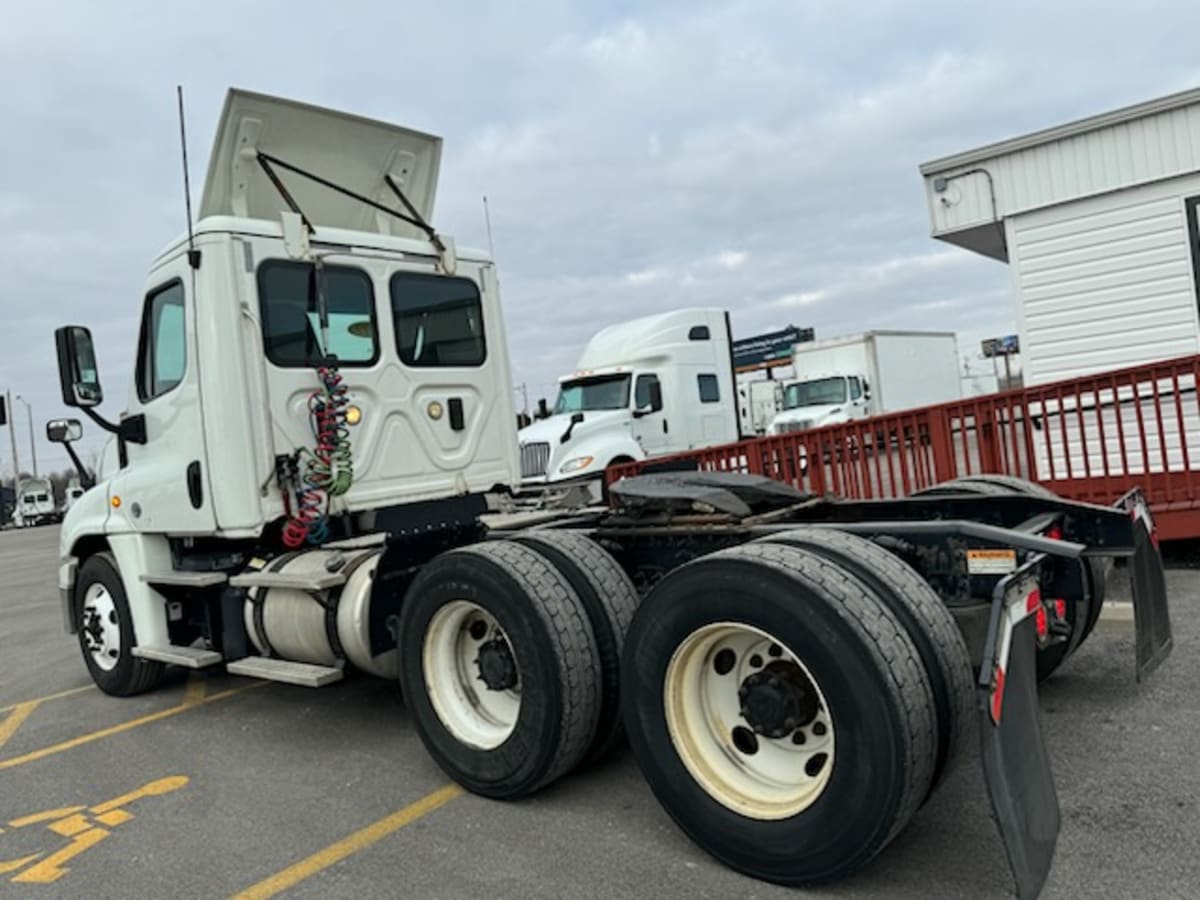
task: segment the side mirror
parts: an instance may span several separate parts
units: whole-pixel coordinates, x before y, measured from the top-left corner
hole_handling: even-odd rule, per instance
[[[870,400],[870,387],[869,383],[863,378],[862,385],[862,390],[864,399]]]
[[[57,419],[46,422],[46,435],[48,442],[69,444],[79,440],[82,436],[82,425],[77,419]]]
[[[570,421],[573,425],[581,423],[585,420],[584,414],[581,412],[576,412],[572,414]]]
[[[90,408],[99,405],[104,398],[99,379],[90,330],[81,326],[66,326],[56,330],[55,337],[63,403],[69,407]]]

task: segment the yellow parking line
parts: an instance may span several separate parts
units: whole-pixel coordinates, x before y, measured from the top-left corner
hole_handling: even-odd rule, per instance
[[[192,703],[183,702],[179,705],[82,735],[60,743],[15,757],[0,760],[0,770],[12,768],[69,750],[80,746],[188,711],[202,705],[226,698],[250,689],[263,686],[268,682],[257,682],[247,686],[229,689],[218,693],[206,696]]]
[[[57,693],[14,704],[0,708],[0,713],[7,712],[25,704],[32,702],[37,704],[96,689],[94,685],[90,684],[84,686],[59,692]]]
[[[0,747],[3,747],[21,725],[38,706],[40,701],[27,701],[15,707],[9,716],[0,722]]]
[[[270,877],[235,895],[231,900],[267,900],[348,857],[372,845],[403,827],[436,810],[464,792],[458,784],[448,784],[408,806],[376,822],[361,829]]]
[[[206,694],[207,686],[205,677],[198,672],[192,672],[186,684],[184,696],[180,705],[193,705],[203,700]]]

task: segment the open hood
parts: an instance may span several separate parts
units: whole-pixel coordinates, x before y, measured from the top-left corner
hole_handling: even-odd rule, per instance
[[[200,217],[225,215],[274,220],[289,207],[257,160],[257,153],[265,154],[403,213],[403,205],[383,179],[390,174],[424,221],[431,223],[441,155],[441,138],[349,114],[232,88],[228,93],[214,143],[199,211]],[[322,226],[425,239],[425,234],[410,224],[275,165],[274,170],[309,221],[319,230]]]

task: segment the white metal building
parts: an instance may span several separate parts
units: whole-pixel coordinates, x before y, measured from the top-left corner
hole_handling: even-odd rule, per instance
[[[1200,89],[1195,89],[922,164],[933,237],[1010,264],[1016,296],[1025,384],[1035,384],[1200,352],[1200,320],[1197,307],[1200,282]]]

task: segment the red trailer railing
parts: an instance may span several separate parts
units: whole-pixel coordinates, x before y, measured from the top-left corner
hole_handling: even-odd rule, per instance
[[[666,462],[694,461],[701,470],[743,472],[768,476],[809,492],[864,499],[897,497],[960,476],[987,473],[1009,474],[1038,482],[1065,498],[1109,505],[1133,486],[1143,489],[1163,540],[1200,536],[1200,413],[1196,391],[1200,368],[1200,356],[1191,356],[1084,377],[874,417],[856,422],[776,436],[769,436],[611,467],[605,476],[610,483]]]

